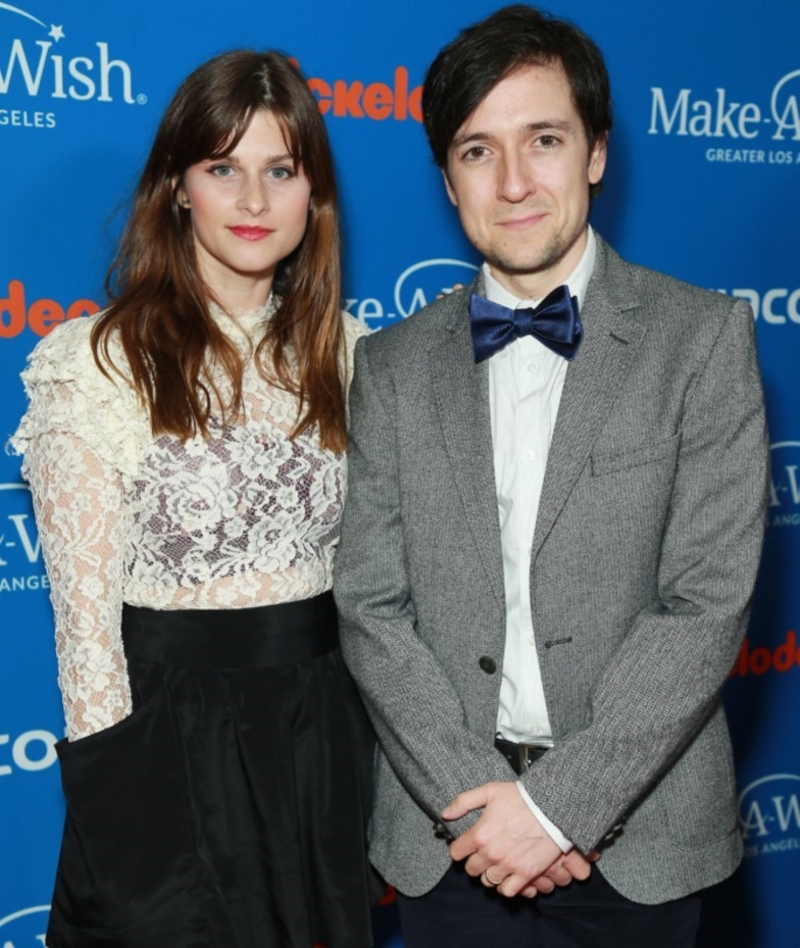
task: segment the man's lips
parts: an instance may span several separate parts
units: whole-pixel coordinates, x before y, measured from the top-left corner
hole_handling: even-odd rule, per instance
[[[236,236],[249,241],[259,241],[269,236],[273,231],[267,228],[252,226],[241,225],[229,227],[229,230]]]
[[[545,216],[545,212],[532,212],[516,218],[500,220],[496,222],[500,227],[511,229],[519,229],[532,226],[540,222]]]

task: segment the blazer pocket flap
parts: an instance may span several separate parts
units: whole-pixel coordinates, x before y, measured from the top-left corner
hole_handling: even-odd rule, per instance
[[[610,453],[603,452],[595,453],[591,456],[591,473],[593,477],[634,468],[668,459],[674,459],[677,454],[680,442],[680,433],[676,433],[667,439],[653,444],[649,444],[621,452],[617,451]]]

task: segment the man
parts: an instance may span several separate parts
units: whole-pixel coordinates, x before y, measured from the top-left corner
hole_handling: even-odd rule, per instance
[[[625,263],[586,225],[590,201],[603,176],[611,117],[607,74],[600,51],[579,29],[525,6],[512,6],[467,29],[439,54],[426,76],[423,103],[426,132],[466,235],[486,259],[477,281],[402,323],[359,342],[352,390],[350,483],[334,585],[342,617],[343,649],[382,742],[371,836],[372,861],[398,891],[406,946],[590,946],[662,948],[693,945],[702,889],[729,876],[740,860],[731,751],[719,693],[743,637],[760,551],[766,502],[767,454],[762,392],[747,305]]]

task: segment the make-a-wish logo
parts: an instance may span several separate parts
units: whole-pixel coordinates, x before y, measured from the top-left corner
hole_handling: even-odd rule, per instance
[[[20,483],[0,483],[0,598],[5,594],[49,589],[48,579],[42,564],[40,540],[31,509],[28,487]]]
[[[40,948],[45,945],[45,937],[50,905],[39,905],[17,911],[0,919],[0,947],[5,948]]]
[[[467,284],[473,281],[478,267],[470,263],[455,259],[438,258],[421,261],[409,267],[401,273],[396,282],[394,292],[394,304],[398,315],[405,318],[435,300],[437,295],[449,293],[456,283]]]
[[[778,773],[765,776],[751,783],[741,792],[738,803],[739,825],[745,848],[745,857],[768,855],[800,849],[800,775],[788,773]]]
[[[772,459],[772,475],[769,510],[768,526],[772,528],[800,526],[800,441],[784,441],[771,445]]]
[[[474,279],[477,267],[471,263],[449,258],[435,258],[418,262],[405,269],[396,280],[391,304],[377,297],[349,298],[344,301],[346,311],[370,328],[375,329],[408,317],[441,296],[450,293],[456,284],[469,284]]]
[[[800,141],[800,68],[783,76],[774,84],[767,107],[755,102],[735,101],[724,87],[717,87],[711,95],[697,95],[692,88],[683,88],[675,92],[665,92],[664,87],[651,87],[651,109],[648,133],[684,136],[698,138],[728,139],[750,141],[758,138],[766,130],[771,141]]]
[[[55,109],[59,101],[146,104],[147,97],[134,91],[132,67],[128,61],[112,54],[109,43],[105,41],[86,42],[82,39],[75,43],[63,24],[49,24],[31,12],[4,2],[0,2],[0,19],[17,24],[16,36],[6,27],[2,32],[4,37],[11,36],[10,43],[0,42],[0,98],[0,126],[53,129],[57,123],[57,113],[47,109]]]

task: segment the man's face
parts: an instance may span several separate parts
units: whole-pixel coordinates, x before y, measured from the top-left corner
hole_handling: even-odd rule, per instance
[[[466,236],[485,257],[499,282],[520,298],[540,298],[564,281],[579,261],[586,244],[586,224],[589,207],[589,185],[601,181],[605,165],[606,141],[597,142],[590,152],[583,124],[572,100],[568,79],[560,63],[550,65],[522,67],[497,84],[462,125],[450,146],[445,181],[449,197],[457,208]]]

